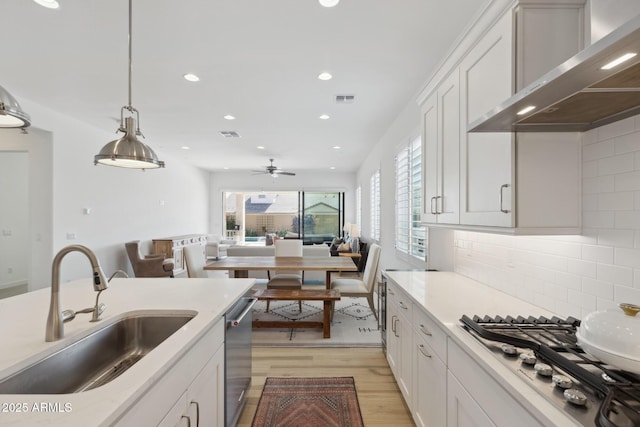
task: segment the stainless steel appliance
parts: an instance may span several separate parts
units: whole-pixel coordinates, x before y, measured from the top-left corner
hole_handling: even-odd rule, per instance
[[[247,296],[243,296],[225,315],[226,328],[225,337],[225,427],[231,427],[235,426],[246,401],[246,393],[251,383],[252,367],[252,320],[251,309],[258,299]]]
[[[497,359],[510,368],[554,405],[565,411],[582,425],[604,427],[625,427],[640,426],[640,376],[603,363],[584,352],[577,343],[576,333],[581,321],[570,317],[566,319],[538,317],[486,317],[475,316],[471,318],[465,315],[460,320],[463,327],[494,353]]]

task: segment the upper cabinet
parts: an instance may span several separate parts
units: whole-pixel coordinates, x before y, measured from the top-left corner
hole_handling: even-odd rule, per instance
[[[580,228],[580,167],[581,139],[579,133],[559,134],[544,133],[523,135],[512,133],[467,133],[468,125],[518,90],[582,48],[584,0],[562,1],[538,0],[513,3],[494,19],[489,29],[475,39],[447,78],[443,79],[421,105],[425,148],[425,214],[422,220],[431,225],[455,225],[459,227],[508,233],[531,234],[576,233]],[[442,97],[451,92],[453,82],[459,95],[457,118],[451,118],[453,101]],[[458,123],[457,135],[452,135],[451,125]],[[451,189],[455,182],[457,195],[453,195]],[[456,163],[450,158],[457,152]],[[455,168],[457,176],[451,177]]]

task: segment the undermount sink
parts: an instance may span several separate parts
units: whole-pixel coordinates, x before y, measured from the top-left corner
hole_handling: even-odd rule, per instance
[[[166,314],[132,314],[106,326],[52,354],[46,356],[42,359],[18,372],[0,381],[0,394],[61,394],[82,392],[97,388],[115,379],[188,322],[196,315],[191,312],[186,312]]]

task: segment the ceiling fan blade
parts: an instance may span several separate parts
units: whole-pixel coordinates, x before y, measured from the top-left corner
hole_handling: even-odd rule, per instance
[[[294,176],[296,175],[295,173],[282,171],[277,171],[277,174],[282,175]]]

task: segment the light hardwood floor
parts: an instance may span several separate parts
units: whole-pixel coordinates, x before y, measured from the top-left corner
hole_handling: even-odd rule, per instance
[[[253,367],[252,384],[248,394],[248,400],[236,427],[250,427],[267,376],[275,377],[354,376],[358,398],[365,426],[370,427],[393,427],[415,426],[381,348],[305,348],[253,347]]]

